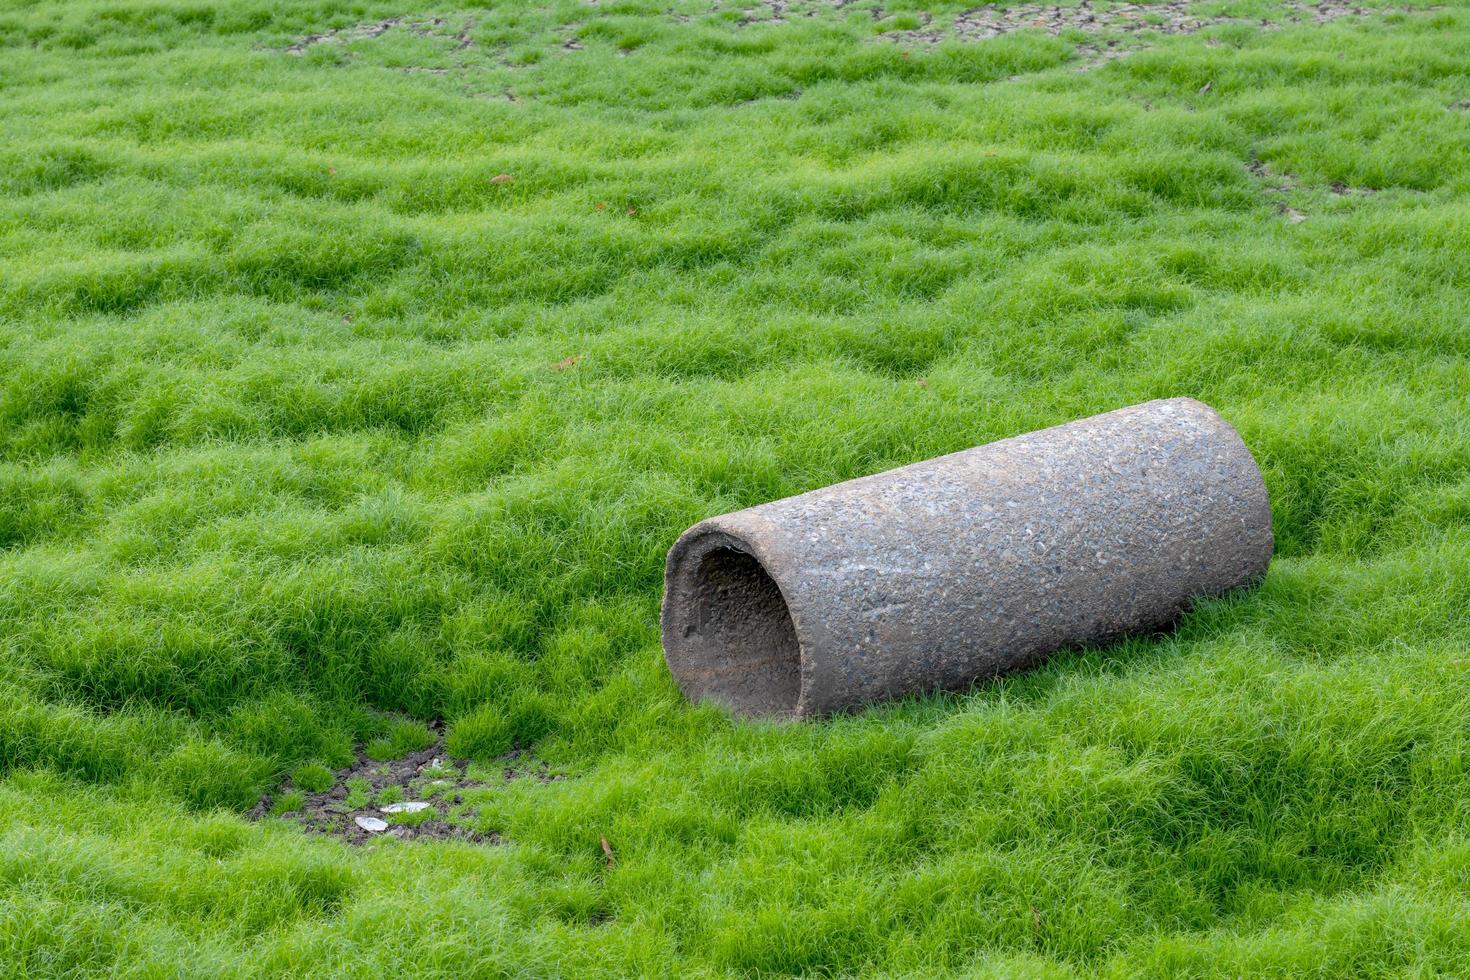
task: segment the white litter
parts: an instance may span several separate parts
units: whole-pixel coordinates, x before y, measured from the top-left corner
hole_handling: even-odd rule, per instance
[[[355,823],[362,829],[371,833],[379,833],[387,830],[389,825],[384,821],[375,817],[369,817],[359,816],[354,818]]]
[[[430,803],[421,801],[410,801],[387,804],[379,808],[382,813],[416,813],[429,808]]]

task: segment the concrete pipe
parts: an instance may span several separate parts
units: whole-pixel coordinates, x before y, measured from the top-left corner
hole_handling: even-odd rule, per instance
[[[1060,648],[1103,643],[1126,634],[1159,630],[1175,622],[1197,598],[1218,595],[1262,578],[1274,549],[1268,496],[1260,471],[1237,432],[1211,408],[1190,398],[1154,401],[1000,441],[702,521],[682,534],[668,554],[661,620],[665,660],[688,698],[715,702],[740,715],[794,718],[821,716],[913,692],[961,688],[981,678],[1030,665]]]

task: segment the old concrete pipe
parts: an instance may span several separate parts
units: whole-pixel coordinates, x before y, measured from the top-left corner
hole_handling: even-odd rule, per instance
[[[798,718],[821,716],[913,692],[961,688],[981,678],[1032,664],[1060,648],[1092,644],[1169,626],[1198,598],[1218,595],[1263,577],[1273,550],[1269,502],[1260,470],[1239,435],[1213,409],[1193,399],[1154,401],[993,443],[702,521],[682,534],[668,554],[661,622],[666,661],[687,697],[721,704],[738,715]]]

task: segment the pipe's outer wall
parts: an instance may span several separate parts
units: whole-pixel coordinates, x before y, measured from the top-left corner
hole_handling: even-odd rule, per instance
[[[1239,436],[1214,410],[1192,398],[1154,401],[997,442],[703,521],[682,534],[668,555],[662,615],[663,646],[669,666],[687,697],[715,701],[739,714],[796,718],[824,715],[912,692],[963,687],[980,678],[1028,665],[1063,647],[1101,643],[1122,635],[1167,627],[1199,597],[1215,596],[1263,577],[1273,550],[1269,502],[1260,470]]]

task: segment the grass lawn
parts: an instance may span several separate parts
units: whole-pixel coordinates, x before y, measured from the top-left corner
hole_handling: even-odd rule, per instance
[[[0,0],[0,974],[196,976],[989,975],[1470,974],[1470,3],[1237,0],[970,10],[975,0],[504,0],[476,9],[406,0]],[[1278,555],[1261,589],[1202,606],[1173,634],[1063,655],[1029,674],[809,725],[736,722],[679,698],[656,633],[664,553],[682,528],[707,516],[1157,396],[1200,397],[1235,424],[1261,463],[1273,502]],[[358,808],[432,795],[435,784],[379,785],[397,759],[437,752],[441,739],[454,799],[359,840],[305,830],[299,812],[321,793]],[[449,840],[405,839],[442,816]]]

